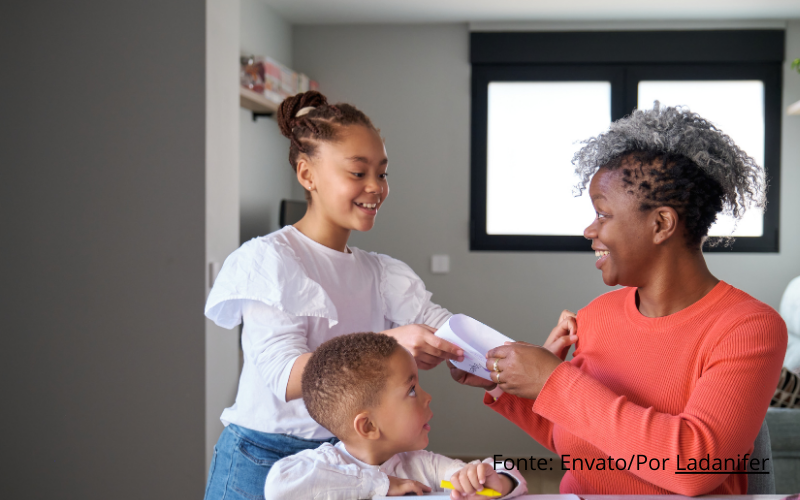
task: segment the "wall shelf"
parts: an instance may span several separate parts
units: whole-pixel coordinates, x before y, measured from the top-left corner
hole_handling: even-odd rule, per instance
[[[800,101],[797,101],[789,106],[787,109],[787,114],[790,115],[800,115]]]
[[[263,95],[240,86],[240,106],[251,111],[253,120],[256,121],[258,117],[264,116],[265,117],[271,116],[277,111],[280,104],[268,99]]]

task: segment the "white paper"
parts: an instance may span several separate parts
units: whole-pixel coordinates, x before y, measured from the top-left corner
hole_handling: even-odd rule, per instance
[[[436,332],[437,336],[461,347],[464,351],[464,361],[460,362],[451,360],[456,367],[492,382],[491,373],[486,367],[486,353],[490,350],[507,342],[514,342],[512,339],[468,316],[461,314],[455,314]]]

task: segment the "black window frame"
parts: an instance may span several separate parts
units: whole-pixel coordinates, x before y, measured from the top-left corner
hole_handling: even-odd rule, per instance
[[[592,243],[579,236],[516,235],[491,235],[486,232],[488,84],[499,81],[611,81],[611,120],[621,118],[637,107],[639,80],[761,80],[764,84],[765,152],[764,163],[769,187],[762,237],[737,237],[733,246],[704,247],[705,252],[779,252],[780,194],[780,152],[782,81],[785,31],[781,30],[721,30],[717,31],[614,32],[500,33],[472,32],[470,40],[470,58],[472,65],[470,251],[590,251]]]

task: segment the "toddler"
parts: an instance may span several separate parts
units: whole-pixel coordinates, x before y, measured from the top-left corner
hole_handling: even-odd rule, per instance
[[[316,449],[304,451],[277,461],[268,474],[265,486],[265,499],[292,498],[338,500],[441,491],[440,480],[448,480],[454,485],[453,498],[462,498],[489,487],[509,498],[527,493],[526,482],[517,471],[495,471],[491,459],[468,463],[423,450],[428,444],[429,422],[433,415],[430,406],[431,396],[420,387],[414,357],[392,337],[377,333],[357,333],[338,337],[321,344],[310,358],[302,377],[302,392],[306,407],[312,418],[341,440],[336,444],[325,443]]]

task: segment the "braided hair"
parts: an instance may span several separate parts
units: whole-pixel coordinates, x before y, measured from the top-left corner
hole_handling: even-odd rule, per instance
[[[700,245],[719,212],[732,215],[738,222],[748,208],[766,208],[764,170],[728,136],[707,120],[683,107],[663,107],[656,101],[653,110],[635,110],[632,114],[613,123],[607,132],[584,141],[584,145],[572,158],[581,183],[576,187],[579,193],[583,191],[594,173],[601,167],[611,170],[622,169],[623,179],[627,192],[641,198],[640,209],[644,211],[660,206],[672,206],[685,223],[687,244],[691,246]],[[726,238],[726,244],[732,243],[732,238]]]
[[[329,104],[326,97],[319,92],[312,90],[286,98],[281,104],[278,110],[277,119],[281,134],[290,139],[289,161],[293,169],[297,172],[297,162],[302,153],[312,158],[316,153],[319,141],[334,142],[338,140],[343,127],[354,125],[360,125],[379,132],[368,117],[353,105],[345,103]],[[314,108],[298,117],[297,113],[305,108]],[[310,202],[310,193],[306,189],[305,198]]]

